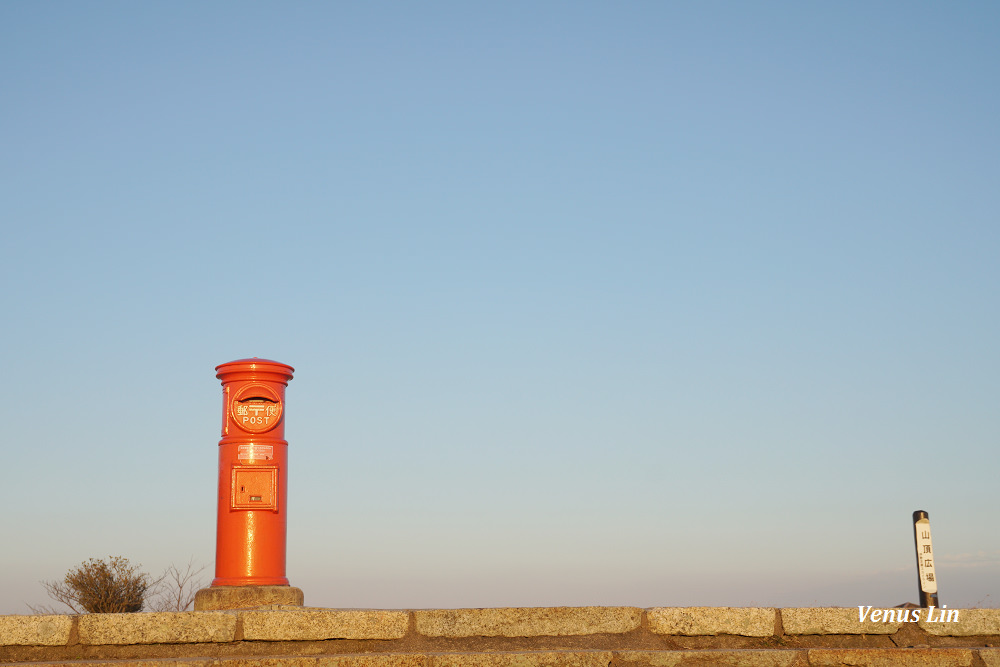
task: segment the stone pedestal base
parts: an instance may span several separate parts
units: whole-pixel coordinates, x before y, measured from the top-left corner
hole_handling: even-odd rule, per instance
[[[234,609],[243,609],[271,605],[304,606],[304,595],[301,589],[289,586],[266,585],[264,586],[218,586],[202,589],[196,592],[193,610],[198,611]]]

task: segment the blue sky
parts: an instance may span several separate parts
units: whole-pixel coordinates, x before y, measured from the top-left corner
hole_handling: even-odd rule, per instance
[[[289,444],[288,576],[312,605],[334,607],[446,607],[522,605],[889,605],[917,599],[910,513],[923,508],[932,518],[942,601],[952,607],[1000,600],[1000,533],[996,530],[1000,375],[1000,91],[1000,11],[994,3],[310,3],[5,3],[0,6],[0,304],[4,374],[0,614],[46,602],[40,584],[92,556],[123,555],[157,573],[170,563],[213,562],[220,394],[215,365],[254,355],[294,365],[285,428]]]

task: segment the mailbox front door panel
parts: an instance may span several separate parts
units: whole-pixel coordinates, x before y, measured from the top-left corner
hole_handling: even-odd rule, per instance
[[[273,466],[234,466],[232,472],[231,510],[263,510],[278,511],[278,468]]]

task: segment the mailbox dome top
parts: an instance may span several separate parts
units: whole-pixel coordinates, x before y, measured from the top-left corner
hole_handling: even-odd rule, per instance
[[[285,382],[292,379],[294,368],[286,364],[271,360],[254,357],[229,362],[216,366],[217,378],[224,381],[235,374],[246,377],[246,375],[263,377],[268,376],[277,376],[283,379],[279,380]]]

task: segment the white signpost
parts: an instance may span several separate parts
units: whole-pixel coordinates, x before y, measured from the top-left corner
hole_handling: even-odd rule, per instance
[[[929,517],[928,513],[924,511],[915,511],[913,514],[914,530],[920,601],[920,606],[924,608],[931,606],[938,607],[938,585],[934,566]]]

